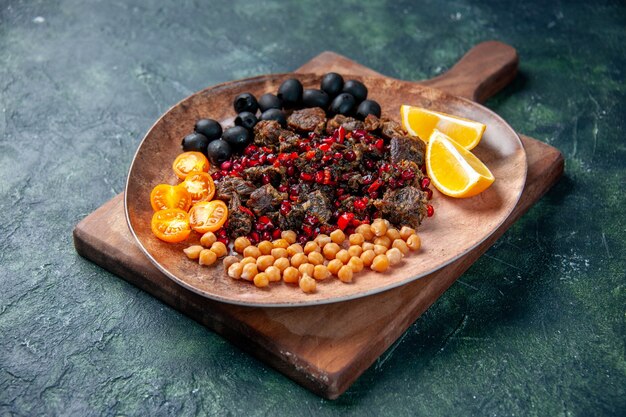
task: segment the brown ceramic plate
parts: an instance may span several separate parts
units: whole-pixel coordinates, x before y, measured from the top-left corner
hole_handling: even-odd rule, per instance
[[[237,94],[248,91],[259,97],[264,93],[277,91],[279,84],[294,74],[274,74],[230,82],[205,89],[185,99],[170,109],[154,124],[140,144],[129,171],[125,195],[125,206],[128,225],[144,253],[162,272],[181,285],[208,298],[230,303],[251,306],[302,306],[336,302],[370,295],[403,285],[442,268],[470,251],[491,235],[513,210],[520,196],[525,182],[527,165],[525,152],[519,138],[512,128],[497,115],[479,104],[413,83],[379,77],[358,77],[369,87],[369,97],[381,103],[383,115],[399,121],[399,105],[410,104],[458,115],[484,123],[488,126],[481,142],[473,151],[492,171],[496,179],[493,185],[484,192],[470,199],[456,199],[445,196],[434,190],[433,205],[436,211],[434,216],[425,220],[419,231],[422,242],[422,250],[405,257],[402,263],[382,274],[369,271],[357,274],[352,284],[345,284],[334,278],[319,282],[315,294],[306,294],[290,284],[279,283],[262,290],[248,282],[232,280],[224,272],[221,263],[215,267],[202,267],[184,256],[182,249],[195,241],[178,244],[168,244],[157,239],[151,232],[150,224],[153,213],[149,200],[151,189],[159,183],[177,184],[178,180],[170,168],[174,159],[181,151],[180,145],[182,137],[191,132],[197,119],[209,117],[221,121],[232,120],[234,113],[232,102]],[[298,77],[306,87],[313,88],[319,85],[319,75],[299,73]]]

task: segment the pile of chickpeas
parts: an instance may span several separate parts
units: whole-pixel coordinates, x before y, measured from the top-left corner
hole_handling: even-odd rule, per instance
[[[280,239],[272,241],[263,241],[254,246],[247,237],[238,237],[234,242],[234,251],[243,256],[226,256],[222,262],[230,278],[251,281],[259,288],[268,287],[271,282],[283,281],[292,284],[298,284],[301,290],[306,293],[315,292],[316,282],[327,279],[333,275],[343,282],[348,283],[352,281],[354,275],[366,268],[379,272],[384,272],[391,266],[398,264],[410,250],[417,251],[421,246],[421,239],[412,228],[405,226],[399,230],[393,227],[386,219],[377,218],[371,225],[365,224],[358,226],[353,234],[347,236],[340,228],[327,235],[321,234],[303,246],[296,242],[296,233],[292,231],[282,231]],[[213,232],[207,232],[200,240],[201,245],[194,245],[183,250],[189,259],[197,259],[201,265],[211,265],[228,253],[226,246],[217,240]]]

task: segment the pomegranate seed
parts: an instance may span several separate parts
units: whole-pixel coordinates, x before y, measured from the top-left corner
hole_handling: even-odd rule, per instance
[[[279,229],[275,229],[272,233],[272,237],[273,239],[277,239],[281,238],[281,232],[283,232]]]
[[[304,159],[311,160],[315,157],[315,151],[311,151],[313,150],[306,152],[305,157],[306,158]]]
[[[333,154],[333,158],[336,159],[340,159],[342,158],[342,154],[340,152],[336,152]]]
[[[384,143],[383,139],[379,139],[375,142],[375,146],[376,148],[379,152],[383,152],[384,148]]]
[[[330,149],[330,145],[325,143],[321,145],[317,148],[324,152],[328,152]]]
[[[291,203],[290,205],[289,201],[286,200],[281,203],[280,210],[279,209],[281,215],[286,216],[291,210]]]
[[[432,217],[434,214],[434,209],[432,205],[428,204],[427,207],[427,215],[428,217]]]
[[[271,233],[269,231],[265,231],[261,233],[261,239],[264,240],[271,240]]]
[[[421,182],[421,184],[420,184],[422,189],[426,189],[430,184],[431,182],[429,178],[428,177],[424,177]]]
[[[216,234],[217,236],[222,237],[227,237],[227,233],[225,229],[223,228],[219,230]]]
[[[262,183],[265,184],[269,184],[271,182],[270,177],[267,173],[266,173],[262,175]]]
[[[374,177],[370,174],[368,174],[363,177],[362,182],[364,185],[368,185],[372,183],[374,181]]]
[[[258,147],[254,145],[251,144],[246,147],[244,151],[244,155],[250,156],[258,151]]]
[[[213,173],[212,172],[211,176],[213,180],[218,180],[222,178],[222,176],[221,172],[218,171]]]
[[[261,154],[258,159],[258,161],[262,164],[264,164],[267,160],[267,154]]]
[[[372,199],[374,199],[378,198],[379,194],[377,191],[375,191],[369,194]]]
[[[318,218],[310,214],[306,214],[308,215],[305,215],[303,221],[308,224],[310,225],[314,225],[318,222]]]
[[[350,151],[345,152],[343,156],[346,161],[352,162],[356,160],[356,155],[353,151],[349,150]]]
[[[253,244],[255,244],[259,242],[260,238],[260,236],[258,232],[253,231],[253,232],[250,233],[248,237]]]
[[[285,153],[279,153],[277,158],[279,162],[283,163],[289,159],[289,155]]]
[[[273,164],[277,159],[276,155],[272,153],[271,153],[267,155],[267,161],[269,164]]]
[[[347,212],[338,217],[337,224],[340,229],[343,230],[347,227],[350,221],[354,218],[354,214],[349,212]]]
[[[300,234],[302,235],[298,235],[297,240],[301,245],[305,245],[308,240],[309,240],[307,236]]]
[[[235,171],[241,171],[242,169],[243,168],[241,163],[240,163],[237,162],[232,165],[232,170]]]
[[[359,139],[364,137],[368,134],[367,133],[365,130],[361,129],[357,129],[353,131],[353,135],[355,138],[359,138]]]
[[[289,155],[289,159],[294,160],[298,158],[298,153],[296,152],[291,152]]]
[[[332,156],[328,154],[327,154],[322,157],[322,162],[325,163],[326,163],[332,159]]]
[[[378,179],[375,181],[368,187],[367,192],[370,194],[378,190],[379,187],[383,185],[383,181],[379,179]]]
[[[354,208],[360,211],[364,210],[366,207],[367,202],[362,199],[359,199],[354,202]]]
[[[338,196],[340,196],[344,194],[345,193],[345,189],[341,188],[337,188],[335,191],[335,195]]]
[[[286,184],[280,184],[277,189],[280,192],[287,192],[288,190],[288,185]]]
[[[425,188],[423,191],[427,193],[427,199],[430,200],[431,200],[433,195],[433,191],[429,188]]]
[[[221,169],[224,170],[230,170],[231,166],[232,166],[232,162],[230,161],[224,161],[220,166]]]
[[[315,182],[320,184],[323,183],[324,179],[324,172],[322,171],[317,171],[315,174]]]
[[[218,237],[216,240],[223,243],[224,245],[228,246],[229,244],[229,239],[226,237]]]
[[[391,167],[388,163],[382,163],[379,169],[379,172],[389,172],[389,171]]]
[[[304,182],[305,181],[309,182],[313,180],[313,175],[312,175],[308,173],[303,172],[301,173],[300,174],[300,180],[301,178]]]
[[[302,231],[304,235],[308,237],[312,236],[313,232],[313,228],[309,225],[303,225],[302,227]]]
[[[262,224],[266,224],[271,225],[272,223],[270,218],[266,216],[261,216],[258,218],[258,222]]]
[[[404,180],[411,180],[414,178],[415,174],[412,170],[406,169],[407,170],[403,170],[401,174],[401,178]]]
[[[291,166],[289,166],[286,170],[287,175],[292,176],[295,174],[295,167]]]
[[[375,165],[374,161],[370,160],[371,159],[366,159],[364,162],[365,165],[368,170],[372,170],[373,169]]]

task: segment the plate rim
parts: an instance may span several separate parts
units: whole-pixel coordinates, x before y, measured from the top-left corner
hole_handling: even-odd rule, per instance
[[[318,306],[348,301],[363,298],[391,290],[421,279],[438,271],[455,262],[478,247],[495,233],[510,216],[517,206],[525,187],[528,170],[528,159],[525,147],[519,135],[502,117],[482,104],[469,99],[451,94],[439,89],[427,86],[420,86],[426,89],[433,90],[479,108],[500,121],[504,127],[512,133],[523,154],[524,170],[520,188],[510,209],[502,216],[502,220],[491,231],[473,245],[437,267],[426,272],[369,290],[344,296],[306,301],[275,303],[270,302],[240,301],[208,293],[197,288],[182,280],[162,266],[149,252],[142,243],[131,224],[128,203],[128,191],[132,170],[142,145],[161,120],[174,109],[190,98],[209,90],[219,88],[237,82],[246,81],[248,82],[269,77],[279,77],[292,75],[301,76],[319,76],[320,74],[311,72],[303,73],[291,73],[272,73],[218,83],[195,92],[187,96],[168,108],[149,128],[138,145],[128,169],[124,191],[124,208],[126,223],[129,230],[142,252],[158,270],[177,284],[205,298],[223,303],[247,307],[264,308],[285,308]],[[365,76],[353,75],[359,78],[390,78],[383,75],[377,76]],[[410,81],[396,80],[407,83],[420,84]]]

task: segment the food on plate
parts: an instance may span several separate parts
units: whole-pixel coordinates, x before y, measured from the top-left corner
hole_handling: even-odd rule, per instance
[[[427,171],[435,187],[444,194],[457,198],[474,196],[488,188],[494,181],[494,176],[484,164],[472,153],[446,135],[435,129],[429,139],[426,152],[426,163]]]
[[[402,126],[410,135],[420,137],[423,141],[428,141],[432,133],[436,129],[450,137],[460,145],[470,150],[477,146],[487,126],[479,122],[456,116],[431,110],[407,105],[401,107],[401,114]]]
[[[359,80],[345,79],[335,72],[322,76],[319,88],[306,88],[295,78],[284,80],[276,93],[268,92],[257,98],[247,91],[234,98],[234,126],[222,126],[213,119],[200,119],[182,142],[182,152],[173,163],[174,172],[183,181],[177,185],[158,184],[152,192],[151,203],[154,210],[152,228],[156,237],[167,242],[181,242],[192,236],[184,252],[185,257],[205,266],[215,265],[221,257],[225,273],[233,279],[247,281],[260,288],[269,288],[278,281],[297,285],[305,294],[318,290],[317,282],[335,277],[345,283],[353,282],[358,273],[366,269],[381,273],[401,263],[404,257],[421,248],[421,240],[416,231],[425,218],[433,216],[431,183],[446,190],[448,195],[463,196],[478,192],[488,181],[487,169],[468,151],[436,130],[431,118],[447,122],[443,126],[456,126],[464,146],[476,146],[482,133],[475,122],[404,105],[401,114],[405,132],[400,124],[382,115],[381,106],[369,97],[368,87]]]

